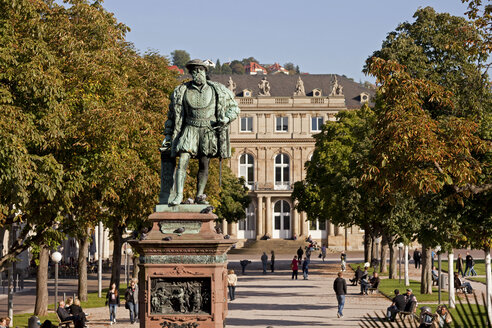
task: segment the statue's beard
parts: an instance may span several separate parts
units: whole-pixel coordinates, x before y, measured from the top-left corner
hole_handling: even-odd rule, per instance
[[[205,84],[206,80],[206,76],[203,74],[197,74],[193,76],[193,80],[197,85],[201,85]]]

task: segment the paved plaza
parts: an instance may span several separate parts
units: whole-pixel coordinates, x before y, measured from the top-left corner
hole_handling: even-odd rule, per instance
[[[303,280],[301,273],[298,280],[291,280],[290,256],[284,255],[277,256],[275,273],[268,272],[265,276],[261,271],[261,263],[258,259],[248,256],[253,263],[247,266],[245,275],[241,274],[239,262],[244,256],[231,254],[229,267],[234,269],[238,275],[238,286],[236,290],[236,300],[229,303],[229,311],[226,323],[228,327],[240,328],[253,327],[349,327],[359,327],[359,321],[367,313],[381,312],[390,304],[389,300],[380,294],[364,296],[359,295],[359,287],[348,286],[348,292],[344,312],[344,318],[337,318],[337,303],[332,286],[339,268],[338,254],[330,254],[328,261],[324,263],[318,258],[313,259],[308,280]],[[29,282],[24,292],[16,294],[14,300],[16,313],[33,311],[34,303],[34,290]],[[91,314],[89,327],[100,327],[109,326],[108,309],[105,307],[86,309]],[[128,313],[123,304],[118,310],[116,328],[138,327],[137,323],[131,326]],[[60,287],[61,293],[66,292],[67,296],[76,290],[76,280],[62,279]],[[6,295],[0,295],[0,315],[6,315]],[[91,278],[88,284],[89,292],[97,291],[97,280]],[[361,260],[358,253],[349,254],[353,260]],[[474,283],[474,288],[484,289],[484,284]],[[412,266],[410,266],[412,278],[417,278],[418,271],[412,272]],[[349,270],[345,278],[352,278],[353,272]],[[106,276],[104,286],[105,288],[110,276]],[[49,302],[53,303],[52,295]]]

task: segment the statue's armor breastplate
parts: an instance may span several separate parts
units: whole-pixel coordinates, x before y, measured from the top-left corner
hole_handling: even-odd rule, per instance
[[[199,127],[206,126],[210,126],[212,121],[216,122],[215,111],[216,106],[215,101],[215,91],[213,87],[206,85],[201,92],[193,88],[188,88],[185,95],[186,121],[187,124]]]

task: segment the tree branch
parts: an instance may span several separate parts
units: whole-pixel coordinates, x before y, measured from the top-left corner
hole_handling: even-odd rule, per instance
[[[467,191],[469,191],[475,194],[481,193],[489,190],[492,189],[492,184],[484,184],[480,185],[470,184],[465,184],[464,186],[460,187],[459,187],[454,184],[452,186],[456,193],[461,193]],[[438,171],[442,174],[446,174],[442,169],[439,164],[435,161],[434,160],[434,165]]]

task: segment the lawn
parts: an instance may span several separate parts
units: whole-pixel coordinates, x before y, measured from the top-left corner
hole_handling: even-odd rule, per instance
[[[486,284],[486,278],[484,277],[473,277],[469,278],[466,278],[469,280],[482,283],[485,284]]]
[[[476,266],[475,264],[474,268],[478,275],[485,275],[485,261],[482,259],[477,259],[475,260]],[[442,270],[447,272],[448,270],[448,261],[446,260],[442,260]],[[438,268],[438,262],[436,259],[434,262],[436,269]],[[454,267],[454,272],[456,272],[456,262],[455,260]],[[464,264],[463,270],[465,270],[466,265]]]
[[[398,279],[381,279],[379,287],[379,291],[388,297],[392,299],[395,295],[393,293],[395,289],[399,289],[401,293],[405,293],[407,288],[412,288],[413,293],[416,297],[419,304],[423,302],[438,302],[438,293],[437,286],[433,286],[433,294],[420,294],[420,281],[410,280],[410,287],[405,286],[403,278],[401,284],[400,284]],[[448,300],[448,292],[441,290],[441,300]]]
[[[104,307],[106,299],[105,297],[107,292],[108,292],[108,288],[102,290],[102,296],[100,299],[97,292],[88,294],[88,301],[84,302],[81,302],[81,305],[84,310],[90,308]],[[14,314],[14,326],[19,327],[27,327],[29,318],[34,314],[32,313],[25,313],[21,314]],[[48,319],[54,324],[57,325],[58,323],[58,319],[56,313],[51,312],[46,316],[40,317],[40,321],[43,322]],[[119,292],[120,300],[122,300],[126,291],[126,284],[120,284]],[[54,309],[54,304],[50,304],[47,309]]]

